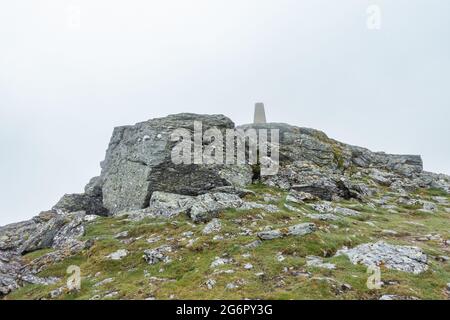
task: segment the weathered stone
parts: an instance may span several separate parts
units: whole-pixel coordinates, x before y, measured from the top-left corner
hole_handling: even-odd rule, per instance
[[[65,194],[53,208],[54,211],[60,211],[64,213],[69,213],[83,211],[90,215],[106,216],[109,214],[106,208],[103,207],[102,196],[94,196],[86,194]]]
[[[380,297],[379,300],[420,300],[417,297],[409,296],[390,295],[389,295],[384,295]]]
[[[333,209],[334,213],[345,216],[356,217],[354,216],[359,216],[360,214],[359,212],[353,209],[338,207],[337,207]]]
[[[278,229],[259,232],[257,235],[262,240],[271,240],[288,236],[301,236],[306,235],[313,232],[317,229],[315,223],[304,223],[296,225],[286,228],[288,229]]]
[[[221,228],[221,223],[219,219],[214,219],[208,223],[204,228],[202,232],[204,234],[208,235],[208,234],[220,232]]]
[[[363,264],[367,266],[377,266],[382,265],[389,269],[391,269],[418,274],[428,270],[427,259],[427,255],[420,249],[416,247],[392,245],[381,241],[374,243],[369,243],[360,245],[352,249],[345,248],[337,252],[337,255],[346,255],[353,264]]]
[[[154,119],[131,126],[118,127],[114,130],[105,159],[102,163],[102,172],[100,178],[102,184],[103,202],[106,208],[113,213],[125,210],[140,209],[146,208],[153,192],[160,191],[189,195],[199,195],[217,187],[238,184],[246,184],[251,182],[252,175],[251,168],[245,166],[217,165],[174,164],[171,159],[171,151],[177,142],[171,140],[171,134],[176,129],[185,129],[192,133],[194,128],[194,121],[201,121],[203,131],[215,127],[222,131],[234,128],[234,122],[222,115],[177,114],[162,118]]]
[[[326,269],[333,270],[337,267],[333,264],[329,263],[324,263],[322,258],[315,256],[307,256],[306,259],[306,265],[312,267],[324,268]]]
[[[120,260],[128,255],[128,251],[125,249],[120,249],[116,251],[107,256],[108,259],[115,260]]]
[[[143,257],[146,262],[151,265],[155,264],[159,262],[169,262],[170,260],[166,254],[172,252],[172,250],[171,246],[167,245],[163,245],[159,247],[154,249],[145,250],[144,253]]]
[[[300,204],[306,201],[310,201],[318,199],[312,195],[312,194],[304,192],[300,192],[295,190],[290,190],[286,198],[286,201],[295,203]]]
[[[307,217],[314,220],[329,221],[334,221],[339,220],[339,217],[333,214],[329,213],[324,213],[322,214],[307,214],[306,217]]]
[[[211,268],[215,268],[223,265],[232,263],[232,259],[228,258],[226,258],[216,257],[214,261],[212,262],[210,266]]]

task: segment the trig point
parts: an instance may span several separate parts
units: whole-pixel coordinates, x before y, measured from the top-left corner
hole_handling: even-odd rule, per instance
[[[254,124],[264,124],[266,123],[266,119],[264,105],[263,103],[256,103],[255,105],[254,120]]]

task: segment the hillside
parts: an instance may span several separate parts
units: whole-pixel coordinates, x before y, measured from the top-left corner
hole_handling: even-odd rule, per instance
[[[448,299],[450,295],[450,176],[423,171],[421,157],[414,155],[391,155],[341,143],[316,130],[277,123],[244,125],[236,129],[274,129],[279,131],[280,168],[276,175],[261,175],[261,164],[175,164],[170,157],[176,142],[171,139],[172,131],[181,128],[194,133],[194,121],[201,121],[203,134],[211,127],[223,132],[236,127],[231,120],[221,115],[177,114],[132,125],[115,128],[99,175],[89,182],[83,194],[66,194],[54,207],[30,220],[0,227],[0,294],[5,300],[20,299]],[[81,288],[71,290],[67,283],[69,266],[79,267],[81,277]]]

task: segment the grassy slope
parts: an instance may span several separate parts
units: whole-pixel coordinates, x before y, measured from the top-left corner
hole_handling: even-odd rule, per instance
[[[256,236],[241,235],[243,227],[250,229],[255,233],[265,226],[283,227],[302,222],[313,221],[297,212],[291,212],[283,207],[285,192],[260,186],[253,186],[258,195],[251,200],[261,200],[264,193],[271,193],[282,197],[278,204],[283,211],[276,214],[263,213],[259,210],[239,211],[229,210],[221,214],[223,240],[213,240],[214,235],[201,235],[203,225],[193,225],[184,215],[169,221],[144,220],[140,222],[129,222],[122,218],[99,218],[89,225],[85,239],[96,239],[94,246],[88,250],[54,265],[44,271],[39,275],[61,277],[61,282],[51,286],[28,285],[10,294],[6,299],[36,299],[49,298],[51,291],[64,285],[67,278],[66,269],[69,265],[79,265],[82,273],[82,287],[79,292],[62,294],[58,299],[88,299],[94,296],[104,297],[108,292],[118,292],[114,299],[144,299],[150,297],[158,299],[330,299],[376,299],[385,294],[395,294],[426,299],[447,299],[444,288],[450,280],[450,262],[438,262],[434,256],[449,255],[450,250],[440,241],[417,242],[416,236],[439,233],[443,239],[449,239],[450,216],[441,206],[439,212],[431,214],[419,213],[415,208],[399,207],[397,215],[345,200],[339,205],[360,210],[364,214],[357,218],[347,218],[334,222],[315,222],[319,227],[319,231],[304,237],[291,237],[263,242],[261,246],[254,249],[245,249],[241,246],[256,240]],[[353,246],[382,239],[392,244],[406,244],[420,246],[429,256],[430,267],[427,272],[417,275],[383,269],[381,279],[393,283],[378,290],[369,290],[366,285],[368,275],[364,266],[352,265],[346,257],[332,257],[343,246]],[[172,263],[149,265],[142,259],[143,250],[169,243],[176,248],[171,255]],[[306,267],[306,255],[324,256],[324,261],[336,264],[336,270]],[[233,259],[233,263],[212,269],[210,265],[214,258],[225,254]],[[120,248],[128,249],[130,255],[119,261],[111,261],[105,257]],[[118,233],[126,230],[137,240],[127,245],[113,237]],[[424,200],[441,193],[433,190],[429,191],[421,190],[420,195]],[[50,251],[44,250],[29,254],[25,257],[30,260]],[[214,279],[217,283],[211,291],[204,285],[208,279]],[[114,278],[113,282],[97,287],[93,285],[106,278]],[[145,239],[159,235],[160,241],[149,244]],[[352,289],[343,291],[338,289],[344,283],[351,285]],[[190,230],[195,234],[188,239],[181,234]],[[396,235],[387,235],[381,230],[396,230]],[[237,289],[225,289],[230,282],[238,285]],[[296,206],[303,212],[313,212],[305,206]],[[251,263],[254,267],[250,270],[244,270],[245,263]],[[230,270],[234,273],[214,273],[214,270]],[[276,257],[280,253],[286,258],[280,262]],[[197,239],[191,246],[187,246],[189,239]],[[310,272],[312,277],[301,276],[305,272]],[[263,276],[255,275],[264,272]]]

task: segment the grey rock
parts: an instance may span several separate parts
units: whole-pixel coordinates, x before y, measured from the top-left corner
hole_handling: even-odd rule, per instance
[[[393,174],[376,169],[372,169],[372,171],[369,175],[370,178],[380,185],[389,186],[392,184],[394,176]]]
[[[409,296],[390,295],[389,295],[384,295],[380,297],[379,300],[420,300],[417,297]]]
[[[119,239],[124,239],[128,238],[129,234],[128,231],[123,231],[119,233],[114,236],[114,238]]]
[[[9,294],[11,292],[26,284],[31,284],[48,285],[56,283],[60,279],[56,278],[42,278],[35,275],[25,263],[22,258],[22,257],[11,251],[0,251],[0,296]]]
[[[95,196],[87,194],[65,194],[59,201],[52,209],[53,210],[59,212],[67,213],[83,211],[90,215],[94,215],[105,216],[109,215],[108,210],[104,208],[101,196]]]
[[[187,212],[192,206],[195,201],[195,197],[175,194],[163,192],[155,191],[152,195],[149,206],[151,210],[159,211],[159,215],[166,217],[173,217],[177,215],[182,212]]]
[[[315,223],[303,223],[299,224],[286,228],[288,229],[279,229],[264,231],[257,233],[257,236],[262,240],[271,240],[288,236],[301,236],[309,234],[317,230]]]
[[[280,211],[277,206],[243,201],[238,195],[230,193],[208,193],[197,196],[189,196],[159,192],[154,192],[150,201],[150,207],[141,212],[137,219],[147,216],[154,216],[173,217],[183,212],[185,212],[193,221],[198,223],[203,222],[207,222],[216,217],[222,211],[231,208],[241,210],[260,209],[272,213]]]
[[[163,245],[159,247],[154,249],[145,250],[144,253],[143,257],[146,262],[151,265],[155,264],[159,262],[169,262],[170,260],[167,255],[168,253],[172,252],[172,250],[171,246],[167,245]]]
[[[301,236],[306,235],[312,233],[318,229],[314,223],[301,223],[303,224],[299,224],[289,227],[287,232],[286,235],[291,236]]]
[[[216,284],[216,280],[212,279],[208,279],[205,284],[208,289],[211,290],[213,289]]]
[[[128,255],[128,251],[125,249],[120,249],[116,251],[107,256],[108,259],[115,260],[120,260]]]
[[[114,280],[114,278],[107,278],[99,282],[94,284],[93,286],[96,287],[100,287],[113,282]]]
[[[442,205],[449,205],[450,203],[449,203],[447,198],[445,197],[436,196],[432,198],[433,200]]]
[[[281,238],[285,235],[281,232],[282,231],[277,229],[275,230],[271,230],[259,232],[257,235],[261,240],[270,240],[280,238]]]
[[[212,262],[210,266],[211,268],[215,268],[223,265],[232,263],[233,260],[230,258],[226,258],[216,257],[214,261]]]
[[[23,254],[37,250],[51,247],[60,248],[66,245],[74,245],[71,243],[84,234],[84,222],[85,212],[62,215],[56,213],[52,211],[42,212],[31,220],[18,223],[11,224],[0,228],[0,250],[11,250],[19,254]]]
[[[55,235],[52,243],[52,247],[56,249],[63,249],[68,247],[72,247],[79,246],[81,250],[85,246],[85,242],[79,239],[85,234],[85,218],[86,214],[82,211],[83,212],[77,212],[70,215],[64,216],[68,221]]]
[[[352,217],[359,216],[360,214],[359,212],[353,209],[338,207],[337,206],[334,210],[334,213],[337,214],[345,216]]]
[[[214,219],[208,223],[203,229],[202,233],[207,235],[210,234],[220,232],[221,228],[221,223],[219,219]]]
[[[315,267],[327,269],[332,270],[336,269],[336,267],[334,264],[328,263],[324,263],[322,258],[315,256],[307,256],[306,259],[306,265],[311,267]]]
[[[286,198],[286,201],[295,203],[300,204],[306,201],[309,201],[318,199],[309,193],[293,190],[292,191],[291,189]]]
[[[422,201],[423,206],[423,210],[431,212],[433,212],[437,211],[437,207],[434,203],[426,201]]]
[[[64,292],[64,287],[61,287],[51,291],[50,293],[50,297],[51,299],[55,299],[62,295]]]
[[[428,269],[427,260],[427,255],[420,249],[416,247],[393,245],[380,241],[376,243],[369,243],[360,245],[352,249],[345,248],[338,251],[336,255],[346,255],[353,264],[363,264],[367,266],[378,266],[382,264],[387,268],[417,274],[424,272]]]
[[[324,213],[322,214],[307,214],[306,217],[307,217],[314,220],[329,221],[334,221],[339,220],[339,217],[333,214],[329,213]]]
[[[319,203],[311,205],[311,208],[315,211],[319,212],[320,213],[327,213],[334,212],[334,208],[332,207],[330,202],[323,202]]]
[[[254,249],[260,246],[263,243],[259,240],[256,240],[243,246],[246,249]]]
[[[194,121],[202,122],[203,130],[214,127],[222,131],[234,128],[234,122],[222,115],[177,114],[162,118],[154,119],[131,126],[126,126],[115,128],[104,160],[101,165],[102,171],[100,178],[104,205],[111,212],[115,213],[120,211],[146,208],[153,192],[158,191],[188,195],[198,195],[218,187],[233,185],[241,187],[246,184],[251,183],[252,175],[250,166],[217,165],[174,164],[171,159],[171,152],[177,141],[171,141],[171,133],[176,129],[183,128],[193,133],[193,127]]]

